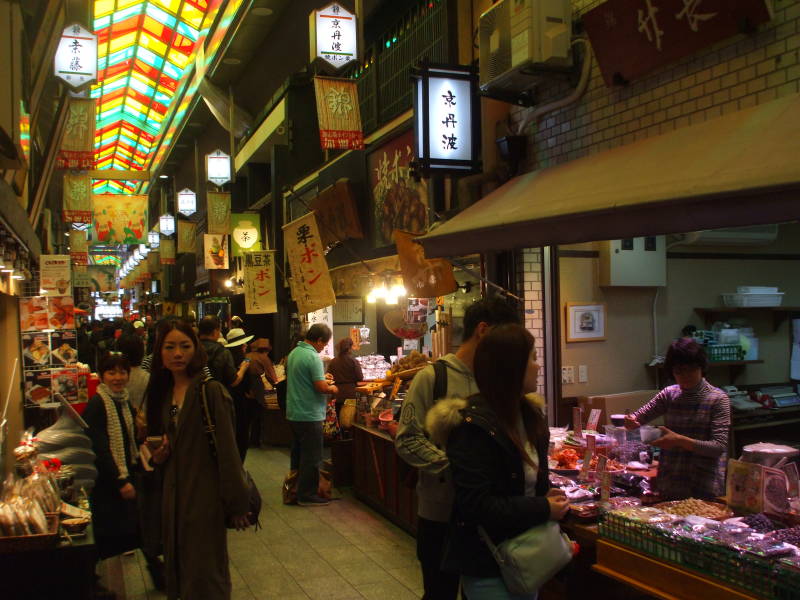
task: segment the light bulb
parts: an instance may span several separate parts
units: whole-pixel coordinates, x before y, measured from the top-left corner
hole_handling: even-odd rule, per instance
[[[390,294],[385,297],[385,303],[388,305],[397,305],[398,303],[398,297],[395,295]]]
[[[374,294],[374,290],[367,295],[366,299],[368,303],[373,304],[375,303],[377,299],[375,295]]]
[[[224,285],[225,287],[230,288],[233,286],[233,281],[230,279],[226,280],[225,279]]]
[[[390,294],[399,297],[404,297],[408,294],[403,284],[394,284],[391,289]]]

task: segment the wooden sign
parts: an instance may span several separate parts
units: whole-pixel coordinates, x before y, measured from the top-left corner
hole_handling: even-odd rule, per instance
[[[772,18],[770,0],[624,0],[607,0],[583,16],[583,22],[605,81],[608,86],[623,85],[659,67],[670,64],[734,35],[751,31]]]
[[[311,207],[316,213],[322,239],[325,246],[337,241],[343,241],[347,239],[360,239],[364,237],[357,210],[354,190],[348,179],[341,179],[333,185],[326,188],[312,201]]]

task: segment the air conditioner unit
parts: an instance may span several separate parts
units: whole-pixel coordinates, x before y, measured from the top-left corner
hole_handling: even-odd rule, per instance
[[[572,12],[570,0],[501,0],[480,17],[479,33],[480,61],[480,88],[489,95],[512,95],[524,92],[532,88],[546,76],[548,72],[569,70],[572,66],[570,51],[572,30]]]
[[[776,240],[778,233],[778,224],[773,225],[753,226],[702,231],[684,234],[683,239],[676,239],[674,245],[695,246],[748,246],[752,247],[769,245]]]

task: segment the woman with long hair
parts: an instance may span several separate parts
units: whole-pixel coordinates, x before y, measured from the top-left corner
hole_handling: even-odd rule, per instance
[[[183,321],[170,321],[160,326],[155,346],[146,403],[148,437],[162,437],[159,445],[153,451],[154,461],[164,466],[163,523],[168,598],[228,599],[232,595],[227,546],[226,521],[231,521],[239,530],[247,527],[248,491],[234,436],[232,400],[222,384],[204,376],[205,353],[190,324]],[[203,387],[215,433],[214,449],[209,439],[202,402]]]
[[[448,548],[444,560],[444,570],[459,572],[466,595],[470,600],[521,599],[508,591],[496,562],[479,532],[481,527],[494,543],[498,544],[550,519],[559,521],[568,511],[568,501],[561,490],[550,489],[547,459],[549,432],[543,410],[543,399],[534,393],[538,372],[533,336],[519,324],[507,324],[495,327],[480,340],[475,352],[474,371],[479,393],[465,400],[459,399],[440,401],[428,414],[426,425],[434,441],[445,447],[452,471],[455,493]]]

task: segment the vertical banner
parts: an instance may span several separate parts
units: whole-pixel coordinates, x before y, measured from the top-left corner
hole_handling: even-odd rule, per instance
[[[457,283],[454,277],[452,264],[444,259],[426,259],[423,247],[419,244],[414,243],[413,239],[418,236],[395,229],[394,236],[404,281],[409,297],[422,298],[431,298],[448,294],[457,290]]]
[[[66,119],[61,147],[56,159],[56,168],[63,169],[88,170],[94,168],[94,149],[96,100],[70,97],[68,112]]]
[[[148,202],[148,195],[127,195],[102,194],[93,196],[95,234],[93,240],[93,244],[147,244]]]
[[[160,253],[159,251],[151,251],[147,257],[147,268],[148,272],[152,274],[156,274],[161,272]]]
[[[358,93],[355,80],[323,77],[314,77],[314,81],[321,147],[325,149],[352,149],[363,150],[365,146],[361,120]]]
[[[162,265],[169,264],[175,264],[175,240],[168,238],[161,239],[160,250],[160,261]]]
[[[87,231],[71,230],[69,232],[70,258],[73,265],[78,265],[83,266],[88,265],[88,248]]]
[[[297,303],[299,312],[309,313],[321,308],[333,305],[336,301],[314,213],[313,211],[283,226],[285,250],[290,265],[293,284],[294,299]]]
[[[231,194],[222,192],[207,192],[207,207],[208,229],[208,234],[226,234],[230,233],[231,202]]]
[[[204,234],[204,260],[205,268],[209,270],[216,269],[229,269],[228,258],[228,252],[227,235],[211,234]]]
[[[260,215],[252,213],[233,213],[231,217],[232,238],[231,253],[232,256],[244,256],[246,252],[260,250]]]
[[[177,254],[195,252],[196,224],[188,221],[178,220],[177,223]]]
[[[91,180],[88,175],[79,173],[65,173],[63,180],[63,218],[65,222],[92,224],[93,209],[91,185]]]
[[[71,285],[70,255],[40,255],[40,295],[45,296],[63,296],[69,293]]]
[[[260,251],[244,252],[244,259],[245,313],[250,314],[265,314],[277,312],[276,282],[274,272],[274,251]]]

